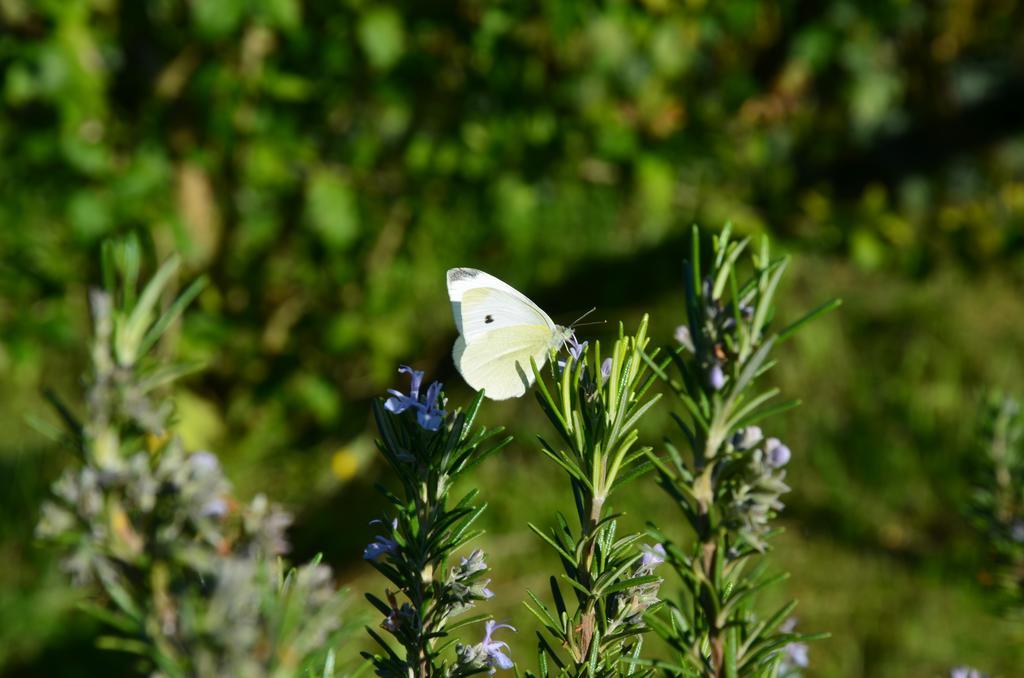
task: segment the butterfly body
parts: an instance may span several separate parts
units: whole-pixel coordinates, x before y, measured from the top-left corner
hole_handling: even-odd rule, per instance
[[[554,323],[548,315],[528,298],[510,285],[482,271],[468,268],[454,268],[447,271],[447,284],[455,322],[460,334],[453,348],[453,361],[464,379],[473,389],[484,390],[488,398],[499,400],[522,396],[534,380],[531,359],[540,367],[544,365],[551,351],[560,348],[572,334],[572,330]]]

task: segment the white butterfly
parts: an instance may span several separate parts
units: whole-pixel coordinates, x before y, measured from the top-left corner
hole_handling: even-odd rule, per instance
[[[534,360],[539,368],[544,365],[551,350],[559,348],[572,336],[572,329],[556,325],[548,315],[527,297],[508,284],[484,272],[469,268],[455,268],[447,271],[447,285],[455,322],[460,334],[453,347],[453,360],[467,384],[478,390],[484,389],[488,398],[499,400],[522,396],[534,381],[530,358]]]

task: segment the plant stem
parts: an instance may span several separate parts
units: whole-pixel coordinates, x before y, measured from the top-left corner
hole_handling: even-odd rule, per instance
[[[710,505],[713,500],[713,482],[711,476],[713,465],[708,465],[699,476],[698,486],[703,488],[707,495],[698,502],[698,523],[700,543],[700,565],[705,582],[700,601],[708,627],[708,638],[711,651],[711,662],[713,669],[713,675],[719,678],[725,675],[725,652],[723,631],[719,626],[719,622],[716,601],[719,597],[721,586],[718,575],[717,560],[720,556],[719,547],[711,524]]]
[[[589,518],[584,525],[582,538],[588,542],[580,570],[580,582],[589,587],[591,583],[590,573],[596,548],[596,536],[595,532],[600,521],[605,500],[605,496],[591,496]],[[596,599],[592,597],[588,600],[581,619],[580,630],[581,636],[580,651],[578,660],[585,663],[590,651],[590,647],[596,622]]]
[[[429,678],[431,665],[430,660],[428,633],[426,626],[424,603],[426,596],[427,582],[424,582],[423,573],[430,564],[421,560],[416,563],[418,571],[415,588],[410,597],[419,618],[420,633],[413,649],[414,657],[410,657],[410,662],[415,664],[417,678]],[[429,489],[429,480],[422,482],[419,494],[415,497],[417,519],[420,535],[429,534],[430,527],[429,522],[431,499]]]
[[[725,676],[725,652],[723,631],[719,626],[718,616],[714,602],[720,589],[717,574],[718,545],[712,541],[702,543],[702,565],[709,588],[705,593],[703,602],[705,615],[708,622],[708,634],[711,651],[711,659],[714,675],[718,678]]]

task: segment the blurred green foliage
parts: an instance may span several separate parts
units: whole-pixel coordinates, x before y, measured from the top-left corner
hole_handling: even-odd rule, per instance
[[[936,577],[966,576],[975,561],[954,507],[962,496],[974,392],[984,383],[1019,384],[1024,324],[1018,298],[1024,262],[1024,2],[795,1],[483,2],[434,3],[303,0],[0,0],[0,524],[0,664],[79,650],[88,631],[64,627],[59,613],[73,596],[56,584],[49,557],[29,545],[35,509],[65,460],[23,422],[42,411],[41,385],[72,394],[85,356],[85,285],[97,282],[100,240],[123,231],[139,231],[156,261],[181,251],[190,277],[202,271],[213,281],[180,332],[178,354],[212,364],[178,401],[190,448],[216,444],[244,494],[258,488],[305,509],[295,542],[341,563],[359,553],[369,534],[338,534],[327,516],[359,504],[369,480],[368,400],[391,381],[396,363],[409,360],[456,385],[447,355],[453,330],[444,295],[443,270],[456,264],[485,268],[526,290],[562,321],[597,303],[610,321],[655,304],[653,336],[667,340],[682,316],[677,302],[684,226],[732,221],[743,233],[768,229],[805,254],[793,277],[790,318],[824,297],[844,296],[845,311],[795,340],[778,379],[787,391],[810,394],[814,408],[786,434],[794,450],[792,513],[812,553],[832,552],[832,539],[850,549],[848,566],[868,550],[901,575],[878,580],[937,591]],[[874,613],[851,614],[848,639],[835,622],[807,620],[836,634],[824,663],[846,675],[905,675],[921,648],[912,614],[905,634],[879,635]],[[530,433],[519,404],[510,404],[503,415]],[[521,524],[492,510],[494,525],[517,530]],[[494,483],[510,495],[532,485]]]

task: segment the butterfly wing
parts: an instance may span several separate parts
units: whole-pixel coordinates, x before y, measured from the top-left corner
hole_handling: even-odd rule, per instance
[[[454,317],[459,332],[469,345],[477,337],[494,330],[523,325],[529,326],[538,325],[546,326],[553,335],[556,327],[550,317],[527,297],[511,286],[495,277],[476,269],[457,268],[447,271],[448,290]]]
[[[497,330],[521,327],[540,327],[547,333],[549,342],[554,339],[556,327],[546,314],[522,296],[514,296],[496,288],[480,287],[466,291],[459,306],[461,317],[461,333],[468,345],[472,344],[481,337]]]
[[[529,359],[534,359],[539,369],[546,361],[552,337],[551,329],[543,325],[521,325],[490,330],[469,344],[462,335],[457,339],[453,348],[453,360],[466,383],[477,390],[485,389],[487,398],[501,400],[522,396],[535,380]]]

